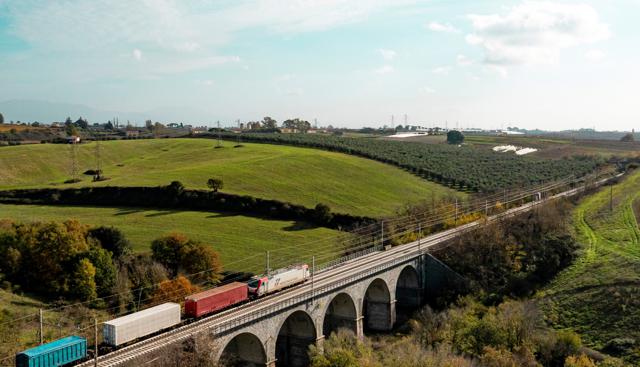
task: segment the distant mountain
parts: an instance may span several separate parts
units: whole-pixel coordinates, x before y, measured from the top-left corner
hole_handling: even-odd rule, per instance
[[[47,123],[57,121],[63,121],[70,116],[74,121],[79,117],[83,117],[91,123],[97,122],[102,123],[117,117],[121,124],[126,123],[128,119],[132,124],[143,125],[145,120],[149,119],[165,123],[170,122],[180,122],[198,125],[213,125],[214,119],[208,112],[186,107],[163,107],[145,112],[131,112],[100,110],[85,105],[33,100],[11,100],[0,102],[0,110],[6,123],[11,121],[32,122],[36,121]]]

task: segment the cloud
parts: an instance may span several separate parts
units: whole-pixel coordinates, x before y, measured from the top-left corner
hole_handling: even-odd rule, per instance
[[[215,82],[212,80],[200,80],[198,83],[205,86],[211,86],[215,85]]]
[[[220,64],[211,58],[219,57],[221,47],[229,44],[241,33],[254,30],[288,35],[326,30],[366,20],[372,15],[411,5],[416,0],[301,0],[293,1],[271,0],[246,0],[210,2],[198,0],[187,1],[173,0],[149,0],[139,1],[117,0],[108,1],[80,0],[51,1],[41,0],[1,1],[1,17],[7,20],[7,32],[29,45],[32,53],[46,54],[50,51],[61,52],[73,52],[75,59],[81,61],[106,60],[110,55],[126,53],[138,61],[141,53],[131,54],[131,50],[139,48],[145,51],[144,57],[151,54],[158,68],[167,71],[186,71],[206,65],[213,66]],[[117,66],[112,64],[105,67],[101,65],[94,65],[94,76],[105,70],[113,71]],[[113,73],[127,74],[132,71],[122,69]],[[182,65],[177,67],[170,65],[176,61]],[[144,61],[151,62],[150,56]]]
[[[603,60],[606,56],[605,52],[601,50],[597,49],[593,49],[588,51],[587,51],[584,56],[589,61],[594,62],[598,62]]]
[[[397,52],[393,50],[387,49],[378,49],[378,51],[385,60],[390,60],[394,59],[397,55]]]
[[[425,87],[420,88],[419,91],[420,92],[424,94],[434,94],[437,92],[433,89],[425,86]]]
[[[430,22],[427,26],[428,29],[435,32],[452,33],[460,33],[460,30],[448,23],[444,24],[437,22]]]
[[[520,5],[513,7],[504,15],[495,14],[487,15],[468,15],[475,33],[467,35],[466,39],[469,44],[477,45],[483,48],[485,53],[484,63],[492,65],[545,64],[554,62],[558,59],[560,50],[580,45],[588,44],[607,39],[611,34],[606,24],[602,23],[596,10],[589,5],[584,4],[526,1]]]
[[[449,66],[441,66],[431,69],[432,73],[440,75],[448,75],[451,70],[451,67]]]
[[[135,49],[132,51],[132,55],[135,60],[140,61],[142,58],[142,54],[141,50],[137,49]]]
[[[381,67],[374,70],[375,73],[380,74],[387,74],[395,72],[395,68],[393,66],[389,65],[385,65]]]
[[[459,66],[468,66],[473,64],[475,62],[464,55],[460,54],[458,54],[456,58],[456,61]]]

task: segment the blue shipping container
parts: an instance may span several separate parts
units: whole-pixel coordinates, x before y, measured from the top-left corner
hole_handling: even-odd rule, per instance
[[[26,350],[16,355],[16,367],[55,367],[60,366],[85,358],[87,354],[87,343],[86,339],[78,336],[70,336]]]

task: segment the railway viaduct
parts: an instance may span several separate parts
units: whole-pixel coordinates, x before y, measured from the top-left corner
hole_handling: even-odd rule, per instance
[[[538,192],[534,200],[478,221],[465,224],[421,238],[413,242],[386,249],[375,246],[336,260],[314,271],[310,280],[298,285],[145,339],[80,365],[86,367],[137,366],[140,358],[170,345],[188,340],[198,334],[212,335],[217,345],[211,350],[201,352],[214,353],[218,359],[231,359],[232,365],[241,366],[295,367],[308,365],[307,349],[312,343],[321,348],[326,337],[340,328],[350,329],[361,338],[366,332],[387,331],[440,289],[449,287],[451,282],[460,281],[459,277],[429,253],[462,233],[475,229],[486,221],[492,221],[526,212],[551,199],[573,195],[588,188],[586,184],[557,193]],[[605,183],[612,178],[605,178],[593,183],[594,187]],[[525,197],[515,197],[514,202]],[[522,195],[532,195],[529,191]]]
[[[308,348],[312,343],[322,349],[323,339],[340,328],[349,329],[359,337],[370,331],[378,332],[391,330],[396,322],[405,321],[413,310],[422,305],[428,290],[436,287],[439,283],[455,278],[455,274],[451,272],[434,258],[422,251],[401,261],[368,273],[349,281],[342,282],[332,287],[314,290],[311,297],[290,304],[286,307],[246,323],[242,323],[218,334],[215,339],[220,347],[217,352],[218,358],[231,361],[233,365],[248,366],[308,366]],[[430,282],[425,281],[430,276]]]

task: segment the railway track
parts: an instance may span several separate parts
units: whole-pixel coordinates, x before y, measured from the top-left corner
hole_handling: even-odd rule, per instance
[[[302,284],[196,321],[109,353],[98,358],[98,365],[104,367],[119,366],[164,347],[187,339],[203,331],[213,329],[215,334],[227,332],[234,328],[262,317],[266,317],[285,308],[294,306],[309,300],[318,294],[335,289],[368,277],[371,273],[395,266],[399,263],[408,261],[425,252],[481,225],[485,220],[483,219],[430,235],[410,243],[394,247],[385,251],[379,250],[325,269],[314,275],[313,284],[308,281]],[[550,200],[574,195],[584,190],[582,186],[553,195],[545,200],[531,202],[495,215],[488,217],[486,221],[494,221],[502,218],[511,217],[527,211]],[[79,365],[85,367],[95,365],[92,359]],[[612,178],[596,181],[594,186],[600,186]],[[621,173],[613,178],[621,177]]]

